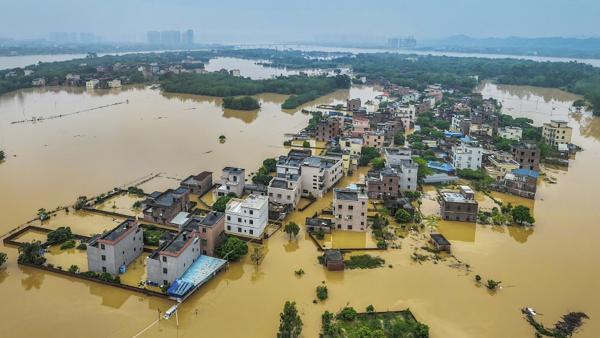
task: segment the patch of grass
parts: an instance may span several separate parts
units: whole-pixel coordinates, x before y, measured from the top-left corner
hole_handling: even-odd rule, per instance
[[[353,269],[358,269],[356,268],[365,269],[370,269],[382,267],[385,263],[385,260],[379,257],[374,257],[368,254],[360,255],[351,256],[349,260],[344,261],[346,268]]]

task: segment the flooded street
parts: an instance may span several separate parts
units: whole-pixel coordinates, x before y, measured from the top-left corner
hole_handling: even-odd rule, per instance
[[[533,118],[537,125],[552,118],[566,118],[574,129],[573,142],[583,148],[567,171],[554,171],[558,184],[540,183],[534,207],[536,226],[532,229],[487,226],[449,222],[440,224],[439,229],[452,243],[454,256],[471,267],[471,273],[450,266],[451,261],[414,263],[409,256],[424,242],[423,235],[409,235],[401,241],[402,249],[371,253],[387,260],[384,269],[326,272],[318,263],[316,246],[302,231],[295,241],[280,231],[265,243],[263,264],[254,267],[248,256],[206,284],[180,307],[178,329],[174,320],[163,321],[144,332],[140,337],[273,337],[277,331],[279,314],[286,300],[296,300],[304,324],[303,337],[317,337],[323,310],[336,311],[348,303],[360,311],[370,304],[379,310],[410,308],[418,320],[430,326],[432,337],[533,337],[533,330],[520,315],[520,308],[529,305],[545,315],[539,319],[550,326],[568,311],[584,311],[591,317],[577,337],[596,337],[600,335],[599,255],[595,240],[600,237],[596,195],[600,188],[600,182],[594,175],[600,162],[600,124],[588,114],[569,115],[568,108],[576,96],[555,90],[487,84],[480,89],[485,97],[496,97],[503,103],[505,113]],[[283,133],[299,131],[309,119],[298,110],[281,112],[282,95],[260,94],[261,110],[253,112],[223,110],[217,98],[165,94],[139,86],[116,91],[88,91],[62,88],[20,91],[0,96],[0,143],[9,157],[0,166],[0,231],[4,233],[34,217],[38,208],[54,209],[58,205],[72,204],[79,195],[94,195],[157,172],[179,179],[207,169],[217,173],[225,165],[240,166],[254,172],[263,159],[283,153]],[[16,248],[1,248],[9,254],[8,266],[0,271],[0,295],[5,305],[0,308],[0,337],[47,336],[54,331],[64,337],[132,337],[156,320],[158,310],[165,311],[172,302],[16,265]],[[339,91],[306,105],[342,103],[349,97],[372,98],[380,92],[370,87],[355,87],[347,91]],[[129,103],[44,122],[10,125],[11,121],[70,112],[127,100]],[[90,216],[87,221],[71,224],[70,215],[60,214],[50,222],[69,223],[79,234],[97,233],[100,217]],[[293,213],[288,220],[304,225],[304,218],[330,206],[331,192],[303,211]],[[493,295],[473,282],[474,275],[502,281],[503,288]],[[314,305],[315,287],[325,281],[329,290],[329,300]],[[364,170],[342,180],[340,186],[359,180]],[[144,273],[137,265],[131,272],[132,282]],[[115,208],[126,210],[130,200],[115,203]],[[178,182],[166,179],[160,183],[165,187]],[[77,251],[68,252],[72,255],[85,266]],[[303,268],[305,276],[296,277],[294,271]],[[222,133],[228,139],[221,145],[217,139]],[[429,200],[426,210],[436,210]]]

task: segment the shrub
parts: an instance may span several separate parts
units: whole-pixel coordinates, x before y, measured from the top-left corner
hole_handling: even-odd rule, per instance
[[[310,148],[310,142],[306,140],[304,141],[302,146],[305,148]]]
[[[63,243],[60,247],[61,250],[63,250],[75,248],[76,244],[75,240],[71,239]]]
[[[47,234],[47,242],[51,245],[63,243],[66,241],[71,240],[73,237],[70,227],[60,227],[55,230],[52,231]]]
[[[69,272],[74,273],[78,273],[79,271],[79,267],[76,265],[71,265],[68,270]]]
[[[379,257],[374,257],[368,254],[359,255],[351,256],[350,259],[345,261],[346,268],[353,269],[359,268],[362,269],[369,269],[381,267],[385,264],[385,260]]]
[[[411,222],[412,218],[411,214],[406,210],[402,209],[398,209],[395,215],[394,214],[395,220],[399,223],[407,223]]]
[[[6,253],[2,252],[0,252],[0,267],[5,264],[6,260],[7,262],[7,257],[8,257]]]
[[[23,243],[19,246],[18,250],[19,254],[18,258],[18,262],[22,263],[40,265],[44,264],[46,260],[42,254],[43,250],[40,241],[33,241],[30,243]]]
[[[366,308],[366,312],[368,313],[372,313],[375,312],[374,306],[372,305],[368,305]]]
[[[328,290],[327,286],[321,285],[316,287],[316,294],[318,299],[322,301],[327,299],[328,297]]]
[[[356,310],[351,307],[345,307],[337,314],[336,318],[340,320],[348,321],[352,321],[357,318],[357,314]]]
[[[80,250],[86,250],[87,248],[87,244],[83,242],[81,242],[76,248]]]
[[[80,210],[85,207],[85,206],[87,202],[87,197],[85,196],[79,196],[73,206],[74,209],[76,210]]]
[[[213,210],[221,212],[224,212],[226,208],[227,203],[233,198],[237,197],[234,193],[230,193],[225,196],[220,197],[213,203],[212,208]]]

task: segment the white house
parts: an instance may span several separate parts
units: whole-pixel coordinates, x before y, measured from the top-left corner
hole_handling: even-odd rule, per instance
[[[498,132],[498,136],[499,136],[506,139],[520,141],[522,138],[522,128],[518,127],[510,126],[506,126],[508,127],[499,128]]]
[[[93,237],[87,244],[87,258],[89,271],[109,273],[113,275],[119,274],[121,267],[125,267],[128,265],[143,252],[143,231],[139,226],[138,222],[132,219],[128,219],[121,223],[110,231],[99,236]]]
[[[247,237],[256,238],[262,238],[268,219],[268,196],[258,196],[252,194],[243,199],[233,198],[227,204],[225,212],[226,217],[225,222],[225,233]]]
[[[215,198],[228,195],[229,193],[233,193],[238,197],[242,196],[244,190],[245,184],[245,169],[242,168],[228,167],[223,168],[220,180],[221,185],[214,191]]]
[[[94,89],[98,86],[99,82],[99,80],[97,79],[91,79],[93,80],[86,81],[86,89]]]
[[[452,165],[457,169],[466,169],[477,170],[481,168],[482,163],[482,159],[483,149],[475,143],[464,143],[460,145],[453,147],[451,156],[452,160]]]
[[[269,184],[268,189],[269,202],[284,205],[291,205],[292,208],[295,208],[299,201],[301,196],[300,181],[300,176],[295,176],[287,179],[283,178],[275,178],[271,180]]]
[[[334,221],[335,226],[337,230],[358,231],[366,231],[367,227],[368,199],[367,195],[363,187],[350,187],[352,188],[340,189],[334,189],[333,207]]]

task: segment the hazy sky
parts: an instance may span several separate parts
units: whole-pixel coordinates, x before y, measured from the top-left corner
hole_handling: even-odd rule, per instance
[[[528,37],[551,36],[600,36],[600,0],[365,0],[195,0],[0,0],[0,37],[28,38],[35,37],[47,38],[49,32],[63,31],[72,32],[93,32],[108,40],[125,41],[144,41],[146,30],[195,29],[197,42],[268,42],[330,40],[339,39],[356,40],[381,39],[395,35],[413,35],[418,38],[435,38],[458,34],[482,37],[524,36]]]

